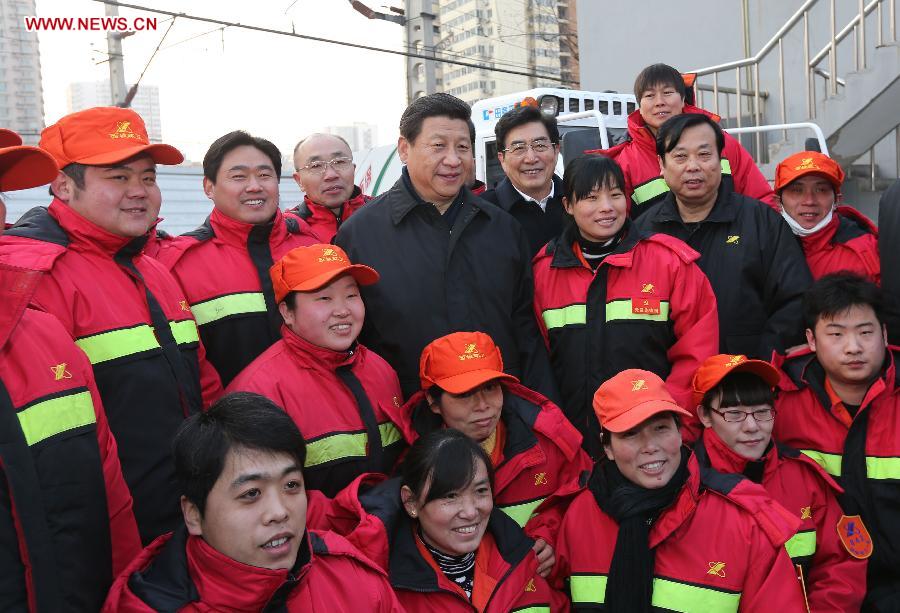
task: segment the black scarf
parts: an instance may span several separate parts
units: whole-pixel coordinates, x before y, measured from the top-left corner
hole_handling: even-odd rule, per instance
[[[627,480],[612,461],[605,460],[598,463],[590,479],[589,487],[601,509],[618,523],[619,529],[608,578],[605,601],[607,613],[650,613],[652,609],[651,603],[655,553],[648,545],[650,527],[662,510],[671,505],[682,488],[688,477],[687,461],[691,451],[683,446],[680,466],[668,484],[658,489],[646,489]]]

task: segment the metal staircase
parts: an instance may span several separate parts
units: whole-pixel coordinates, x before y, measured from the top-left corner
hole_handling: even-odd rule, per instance
[[[751,129],[765,125],[813,122],[822,128],[830,155],[840,162],[848,174],[844,198],[874,216],[880,191],[900,174],[900,46],[897,39],[896,0],[804,0],[797,10],[754,56],[697,70],[697,103],[721,116],[724,127]],[[808,129],[779,129],[740,135],[744,144],[753,154],[765,176],[773,178],[775,165],[789,154],[804,148],[805,139],[814,135]]]

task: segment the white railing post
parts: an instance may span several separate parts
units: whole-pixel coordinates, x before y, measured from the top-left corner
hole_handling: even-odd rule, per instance
[[[859,12],[859,25],[858,36],[859,54],[860,66],[858,66],[858,70],[866,70],[866,43],[865,20],[866,16],[865,9],[865,0],[858,0]]]
[[[833,96],[837,94],[837,68],[836,45],[836,27],[835,0],[830,0],[830,63],[830,73],[829,77],[830,83],[830,91]]]

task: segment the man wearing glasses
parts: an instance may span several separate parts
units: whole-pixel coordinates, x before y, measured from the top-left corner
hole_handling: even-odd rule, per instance
[[[295,146],[293,156],[296,171],[292,176],[305,195],[302,202],[288,211],[306,221],[321,243],[331,243],[342,223],[371,199],[354,184],[355,166],[349,144],[342,138],[335,135],[316,133],[303,139]]]
[[[559,153],[559,136],[556,118],[544,116],[537,107],[525,106],[514,109],[502,116],[495,127],[498,158],[506,176],[495,188],[485,192],[482,197],[511,214],[521,225],[526,234],[532,257],[552,238],[560,234],[563,220],[562,181],[554,173]]]
[[[279,208],[279,182],[281,174],[281,155],[277,147],[269,141],[238,130],[222,136],[211,145],[204,157],[204,191],[213,204],[213,211],[199,228],[163,245],[156,258],[172,270],[188,298],[182,309],[193,311],[208,358],[226,385],[245,367],[280,337],[281,321],[268,269],[291,249],[320,242],[305,223],[296,217],[284,215]]]
[[[376,268],[382,277],[377,284],[360,288],[366,305],[366,321],[359,341],[386,359],[398,373],[403,392],[407,397],[420,388],[419,361],[423,348],[433,340],[454,331],[481,331],[491,336],[501,349],[506,373],[519,377],[527,386],[555,399],[556,393],[546,351],[533,314],[533,282],[530,253],[521,225],[495,206],[472,194],[465,186],[474,164],[471,111],[466,103],[448,94],[438,93],[415,99],[401,116],[398,154],[405,166],[395,186],[355,213],[340,229],[334,242],[345,250],[353,262]],[[476,355],[480,349],[473,344],[460,359]]]

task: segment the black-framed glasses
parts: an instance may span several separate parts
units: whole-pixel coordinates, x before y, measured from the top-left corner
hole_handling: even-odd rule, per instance
[[[546,139],[537,139],[530,143],[520,142],[513,143],[507,148],[502,151],[506,154],[517,157],[523,157],[529,148],[537,154],[545,153],[556,146],[556,144]]]
[[[311,162],[305,166],[301,167],[301,169],[307,170],[315,174],[324,174],[328,165],[336,172],[342,172],[348,170],[352,164],[352,159],[345,157],[338,157],[328,161],[320,160]]]
[[[736,423],[745,421],[748,416],[752,415],[755,421],[760,422],[772,421],[775,418],[776,412],[774,408],[759,409],[752,411],[746,411],[735,409],[718,410],[710,406],[710,410],[716,413],[722,417],[724,421],[731,423]]]

